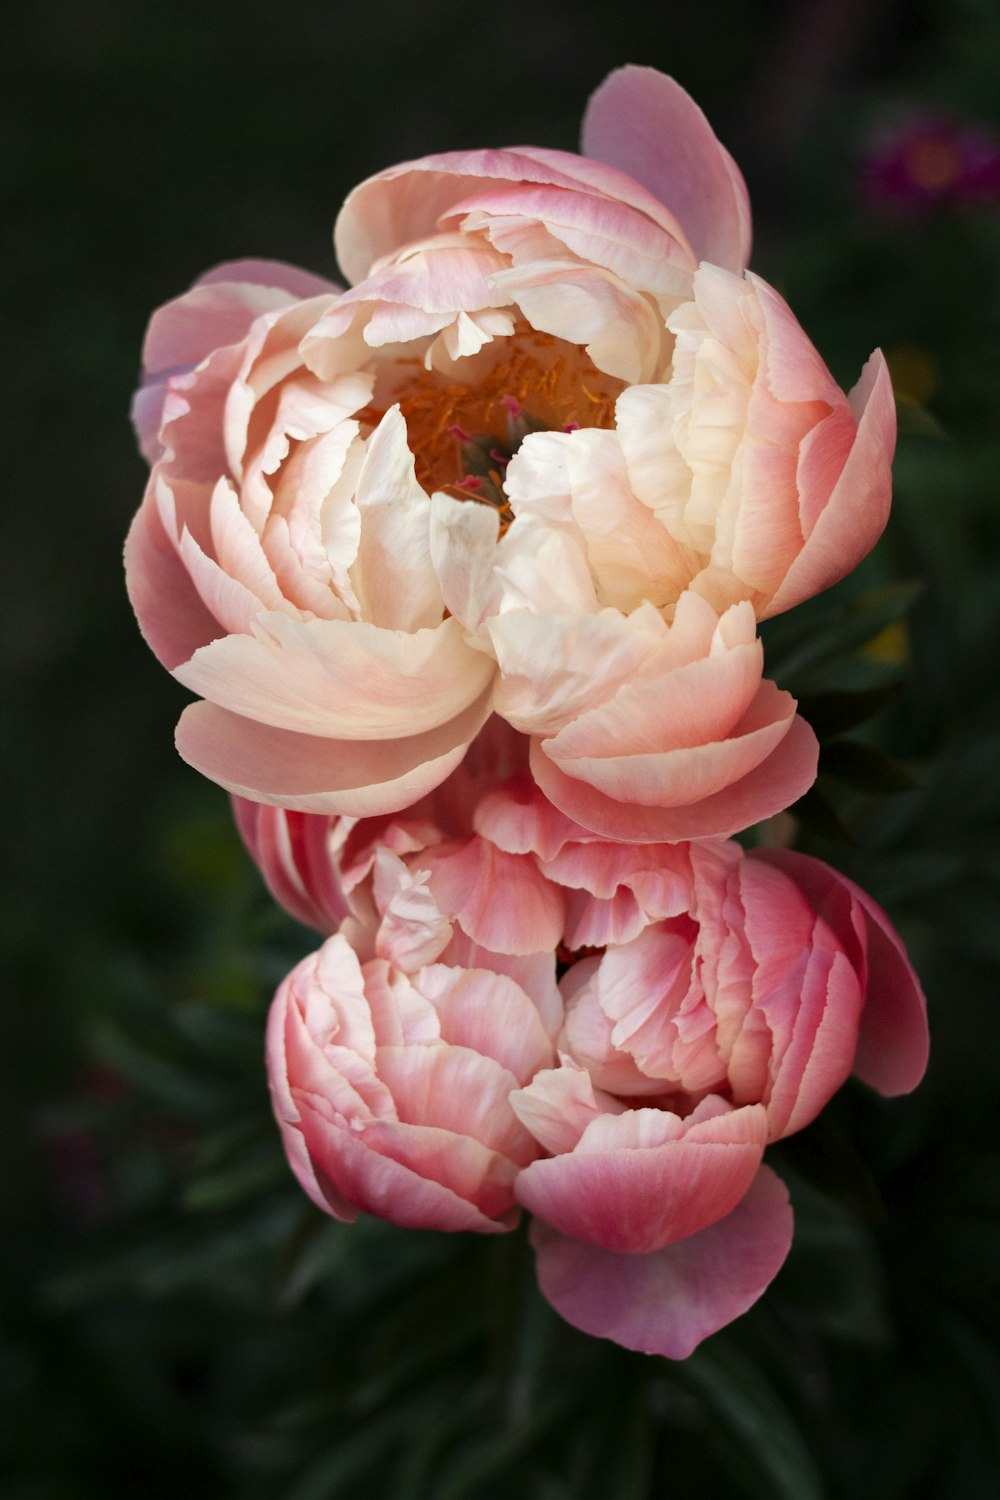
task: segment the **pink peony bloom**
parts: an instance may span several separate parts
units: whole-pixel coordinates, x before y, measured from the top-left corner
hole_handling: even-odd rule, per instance
[[[511,1198],[536,1216],[532,1234],[542,1291],[570,1323],[633,1348],[679,1357],[756,1301],[784,1261],[793,1230],[786,1192],[762,1160],[766,1144],[807,1126],[852,1071],[887,1096],[915,1088],[926,1066],[927,1038],[924,996],[886,915],[855,885],[814,859],[784,851],[744,851],[734,843],[623,844],[593,835],[551,806],[523,770],[502,786],[439,793],[436,815],[451,826],[445,834],[427,803],[400,817],[354,821],[328,841],[331,877],[351,907],[333,951],[360,966],[399,996],[437,996],[426,975],[446,973],[473,1025],[487,1029],[476,1046],[501,1062],[484,998],[489,974],[524,996],[559,1055],[539,1043],[506,1101],[535,1145],[508,1182]],[[316,1158],[279,1081],[294,1069],[271,1045],[272,1087],[292,1163],[309,1189]],[[325,1133],[324,1182],[336,1178],[338,1137]],[[411,1211],[408,1191],[398,1211],[388,1196],[373,1210],[391,1218]],[[287,1015],[289,980],[277,999],[275,1015]],[[295,972],[314,987],[315,958]],[[351,1176],[354,1206],[370,1206]]]
[[[588,105],[581,156],[532,148],[454,153],[396,166],[358,187],[345,202],[334,236],[348,291],[270,262],[224,266],[153,316],[134,416],[153,472],[125,553],[130,592],[144,635],[165,665],[203,700],[184,712],[177,735],[182,755],[235,794],[295,811],[368,816],[408,807],[450,775],[494,707],[533,741],[537,774],[548,794],[581,823],[625,838],[724,836],[791,803],[814,779],[816,745],[789,698],[762,679],[754,621],[828,585],[870,548],[885,521],[893,427],[886,375],[876,356],[849,399],[838,390],[780,297],[745,272],[750,217],[741,177],[699,110],[677,84],[647,68],[612,73]]]
[[[440,962],[452,932],[423,882],[384,847],[377,854],[374,881],[375,922],[346,929],[297,966],[276,992],[268,1026],[267,1057],[273,1103],[292,1170],[316,1204],[339,1219],[353,1219],[360,1208],[404,1226],[497,1233],[512,1227],[519,1215],[513,1189],[517,1174],[541,1149],[510,1108],[511,1093],[553,1059],[552,1045],[536,1006],[518,983],[502,973]]]

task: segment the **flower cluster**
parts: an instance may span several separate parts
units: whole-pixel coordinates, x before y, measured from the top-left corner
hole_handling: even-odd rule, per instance
[[[766,678],[756,621],[793,607],[846,574],[872,547],[887,521],[895,417],[887,371],[877,352],[845,396],[779,294],[748,270],[749,209],[740,173],[688,95],[652,69],[615,72],[589,102],[581,155],[530,148],[454,153],[396,166],[361,185],[344,203],[334,236],[347,291],[284,265],[247,261],[217,269],[152,318],[134,416],[152,474],[125,549],[129,587],[142,632],[163,663],[198,696],[177,728],[181,755],[232,793],[242,833],[278,902],[328,937],[278,988],[266,1046],[274,1106],[293,1171],[317,1205],[341,1219],[363,1210],[410,1226],[503,1233],[529,1209],[542,1291],[570,1323],[630,1347],[680,1357],[758,1298],[785,1259],[793,1230],[786,1189],[762,1159],[767,1144],[807,1125],[851,1071],[887,1095],[915,1087],[927,1058],[923,997],[896,934],[877,905],[835,871],[799,853],[741,849],[729,836],[791,805],[815,778],[817,741],[788,693]]]

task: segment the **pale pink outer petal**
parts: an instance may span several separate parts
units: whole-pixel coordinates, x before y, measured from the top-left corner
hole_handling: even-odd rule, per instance
[[[867,979],[854,1066],[855,1075],[888,1098],[911,1091],[920,1083],[927,1065],[929,1046],[925,996],[900,939],[884,911],[861,888],[817,859],[788,850],[758,849],[751,857],[766,860],[793,879],[819,914],[828,920],[849,953],[851,913],[846,912],[843,897],[845,891],[860,907],[867,950]]]
[[[270,727],[204,702],[192,704],[182,715],[176,731],[177,749],[184,760],[233,794],[297,811],[365,817],[405,809],[434,789],[453,771],[491,712],[489,691],[449,722],[423,734],[379,741],[335,740]]]
[[[141,633],[158,659],[170,670],[189,659],[198,649],[222,635],[224,630],[201,599],[178,550],[176,526],[164,518],[164,508],[171,509],[174,497],[162,487],[159,474],[154,468],[143,501],[132,522],[125,543],[126,585]],[[204,492],[204,511],[208,512],[210,495]]]
[[[590,99],[583,119],[582,154],[626,172],[661,201],[678,219],[697,260],[706,260],[740,272],[749,258],[751,235],[749,200],[741,173],[714,133],[703,112],[674,80],[649,67],[626,66],[611,73]]]
[[[361,281],[383,257],[434,233],[443,219],[467,198],[489,192],[504,183],[533,184],[571,189],[599,200],[608,198],[639,210],[667,231],[686,250],[683,232],[667,207],[636,180],[613,166],[569,153],[526,148],[445,153],[399,164],[365,181],[348,195],[338,217],[334,233],[336,256],[345,275],[353,284]]]
[[[646,1256],[618,1254],[560,1234],[538,1219],[533,1222],[530,1235],[535,1250],[539,1286],[544,1296],[567,1322],[592,1336],[608,1338],[628,1349],[685,1360],[702,1340],[732,1321],[756,1302],[782,1266],[792,1242],[793,1218],[786,1187],[770,1168],[762,1166],[746,1194],[727,1216],[690,1237]]]
[[[643,1255],[692,1234],[728,1214],[747,1191],[759,1167],[766,1139],[766,1113],[762,1106],[752,1104],[691,1126],[655,1109],[632,1109],[620,1114],[600,1115],[587,1126],[576,1149],[572,1153],[533,1162],[518,1176],[515,1191],[521,1204],[560,1232],[612,1250]],[[684,1133],[671,1140],[661,1138],[672,1120]]]
[[[874,352],[848,398],[858,424],[857,436],[831,493],[811,531],[765,611],[765,618],[779,613],[825,589],[848,572],[871,550],[887,523],[891,499],[891,467],[896,431],[895,407],[890,377],[881,351]]]
[[[624,843],[677,842],[695,839],[728,837],[783,809],[803,795],[815,779],[818,760],[818,741],[808,725],[796,714],[776,749],[741,778],[701,801],[682,806],[653,807],[619,801],[562,771],[546,754],[544,741],[532,739],[530,766],[537,785],[558,810],[592,832]],[[688,752],[697,758],[699,749]]]

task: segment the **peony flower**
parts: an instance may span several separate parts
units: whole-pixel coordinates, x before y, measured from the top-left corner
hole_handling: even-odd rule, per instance
[[[536,1006],[516,981],[501,973],[440,962],[452,931],[423,882],[384,847],[378,853],[374,878],[377,922],[334,936],[295,968],[277,991],[268,1024],[267,1057],[273,1103],[292,1170],[315,1203],[338,1218],[350,1221],[361,1209],[405,1226],[497,1233],[513,1226],[519,1215],[512,1188],[518,1172],[540,1149],[510,1108],[511,1093],[552,1060],[552,1045]]]
[[[331,873],[351,906],[337,942],[363,966],[392,957],[394,994],[427,989],[425,964],[456,978],[469,970],[470,1024],[485,1025],[479,986],[500,975],[528,1000],[558,1054],[532,1051],[533,1069],[506,1100],[535,1145],[510,1182],[511,1199],[531,1212],[540,1288],[564,1318],[588,1332],[677,1359],[752,1304],[772,1280],[786,1256],[793,1229],[786,1191],[762,1159],[767,1144],[807,1126],[851,1072],[887,1096],[915,1088],[927,1061],[925,1002],[901,944],[885,914],[860,889],[819,861],[784,850],[744,851],[734,843],[621,843],[593,835],[552,806],[522,770],[506,783],[450,800],[441,788],[439,814],[452,828],[445,834],[423,806],[398,817],[356,821],[330,841]],[[292,1113],[278,1103],[289,1152],[303,1151]],[[286,1062],[271,1048],[272,1080]],[[390,1200],[373,1210],[394,1218]]]
[[[184,712],[177,735],[181,754],[236,795],[294,810],[368,817],[417,802],[452,772],[494,708],[533,740],[536,774],[550,796],[582,823],[629,838],[725,835],[794,801],[815,776],[816,743],[787,696],[762,679],[754,621],[823,587],[856,563],[885,524],[893,422],[884,367],[876,356],[849,400],[839,392],[778,294],[745,273],[750,220],[742,178],[696,106],[674,82],[646,68],[613,73],[587,107],[581,156],[533,148],[455,153],[391,167],[351,193],[337,221],[335,245],[350,286],[344,291],[287,267],[253,262],[218,269],[152,319],[135,417],[153,472],[125,553],[130,592],[143,632],[164,664],[202,700]]]
[[[517,1197],[537,1218],[533,1233],[541,1289],[563,1316],[580,1328],[631,1347],[678,1357],[755,1300],[783,1261],[792,1234],[786,1196],[761,1159],[766,1144],[807,1126],[851,1072],[887,1096],[909,1091],[919,1082],[927,1061],[925,999],[886,914],[853,884],[817,860],[784,851],[743,851],[736,844],[626,847],[566,836],[542,802],[523,790],[514,807],[506,791],[489,798],[479,822],[507,849],[535,848],[547,877],[580,891],[575,941],[611,933],[611,942],[572,961],[560,983],[566,1009],[558,1068],[541,1072],[511,1100],[520,1118],[550,1154],[530,1164],[517,1178]]]

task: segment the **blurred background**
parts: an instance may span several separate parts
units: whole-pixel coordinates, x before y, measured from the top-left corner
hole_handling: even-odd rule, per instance
[[[342,1496],[655,1500],[691,1493],[785,1500],[994,1500],[1000,1490],[1000,1177],[995,1141],[1000,1089],[1000,684],[995,663],[1000,627],[1000,16],[994,0],[668,0],[647,9],[565,0],[472,7],[467,0],[283,1],[33,0],[2,44],[6,437],[3,614],[7,887],[3,902],[0,1448],[1,1500],[230,1495],[245,1500],[321,1500]],[[797,1208],[796,1250],[761,1306],[681,1366],[631,1355],[568,1330],[537,1297],[522,1236],[495,1243],[324,1221],[292,1184],[269,1118],[261,1053],[262,1020],[275,983],[316,940],[273,909],[232,831],[225,797],[176,759],[171,731],[186,698],[141,643],[121,583],[120,546],[145,480],[126,420],[147,315],[216,261],[274,256],[332,276],[331,223],[348,188],[382,166],[434,150],[527,142],[574,150],[585,99],[609,69],[629,60],[672,72],[697,99],[745,171],[756,216],[755,267],[784,292],[841,383],[851,384],[875,343],[889,355],[902,412],[895,509],[884,541],[856,576],[768,631],[769,674],[813,704],[825,736],[824,775],[802,816],[802,844],[855,877],[888,908],[908,942],[929,994],[934,1042],[930,1075],[916,1096],[888,1104],[850,1084],[817,1123],[775,1154]]]

